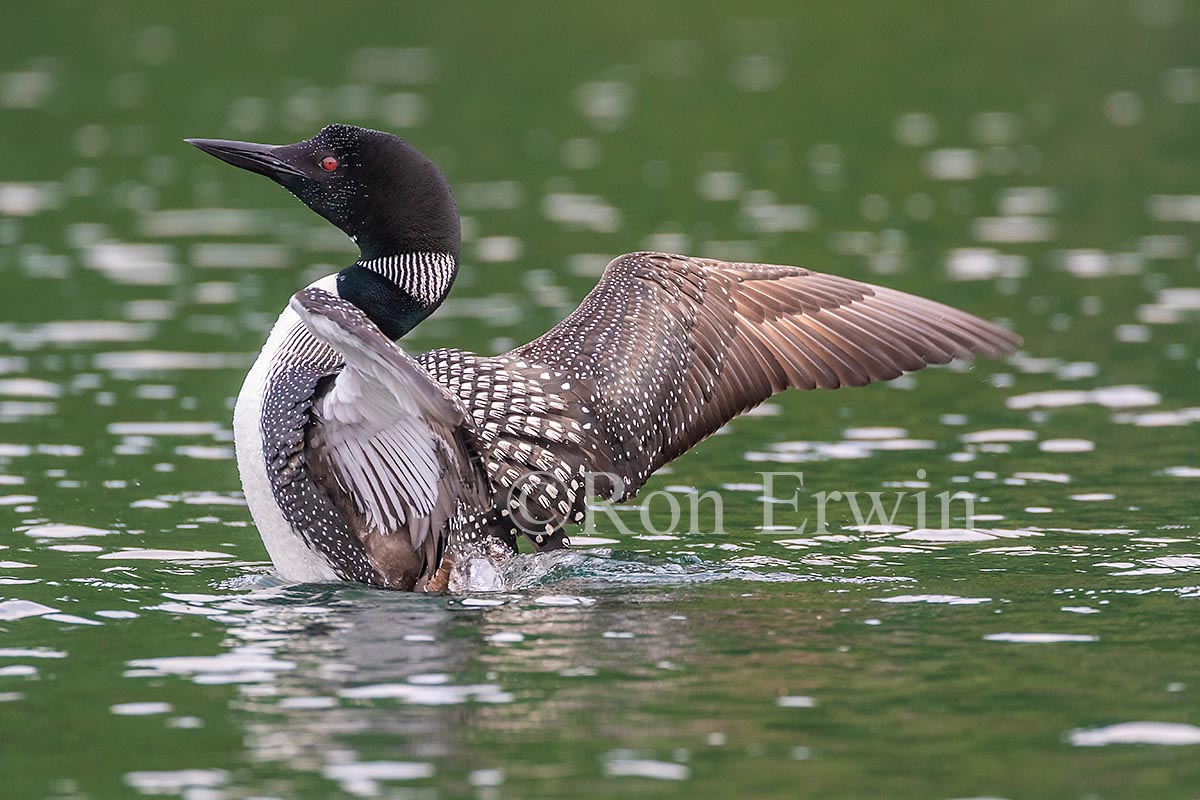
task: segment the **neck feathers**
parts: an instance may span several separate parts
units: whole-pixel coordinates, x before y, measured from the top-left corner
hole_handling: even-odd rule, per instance
[[[367,269],[384,277],[423,304],[436,308],[447,295],[456,276],[458,267],[456,259],[448,253],[406,253],[384,257],[358,260],[355,265]]]
[[[449,253],[429,252],[414,252],[374,258],[363,258],[338,274],[337,294],[359,308],[392,340],[399,339],[435,310],[447,296],[457,273],[457,259]]]

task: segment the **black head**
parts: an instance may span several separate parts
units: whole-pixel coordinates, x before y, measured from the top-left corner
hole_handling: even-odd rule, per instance
[[[225,140],[190,139],[185,141],[234,166],[270,177],[357,242],[364,260],[409,253],[439,253],[452,255],[456,262],[460,253],[459,216],[447,181],[432,162],[404,140],[388,133],[335,123],[308,140],[280,146]]]

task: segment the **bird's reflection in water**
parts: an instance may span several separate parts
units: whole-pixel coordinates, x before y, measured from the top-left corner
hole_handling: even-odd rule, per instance
[[[553,720],[564,742],[616,722],[578,714],[587,697],[601,691],[620,696],[623,709],[636,709],[658,694],[675,675],[674,655],[692,650],[689,619],[674,612],[665,592],[569,594],[559,584],[552,594],[524,593],[470,597],[424,596],[348,587],[285,587],[237,602],[242,613],[230,614],[227,644],[234,653],[265,655],[283,666],[264,680],[242,684],[237,688],[247,754],[253,762],[340,778],[352,764],[368,765],[398,759],[434,767],[438,775],[504,767],[500,752],[514,750],[522,740],[544,742],[547,720]],[[635,722],[626,714],[619,725]]]

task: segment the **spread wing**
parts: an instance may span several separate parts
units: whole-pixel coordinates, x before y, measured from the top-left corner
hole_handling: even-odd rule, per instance
[[[351,521],[376,569],[384,575],[424,574],[439,561],[449,534],[466,520],[490,507],[490,489],[466,415],[458,401],[436,382],[417,363],[383,335],[356,307],[320,289],[308,288],[294,295],[292,305],[312,333],[344,356],[345,366],[320,387],[312,408],[313,421],[307,430],[306,457],[313,477]]]
[[[553,455],[571,475],[580,469],[612,471],[621,479],[625,498],[635,493],[654,470],[676,458],[740,413],[787,388],[809,389],[867,385],[931,365],[981,355],[997,357],[1014,351],[1021,338],[999,326],[942,304],[898,291],[796,267],[726,262],[658,253],[634,253],[615,258],[578,309],[543,336],[496,359],[481,359],[456,351],[436,351],[420,359],[436,376],[441,362],[471,358],[478,374],[489,374],[489,387],[456,379],[451,385],[477,422],[494,478],[533,467]],[[489,389],[501,383],[496,372],[543,394],[539,406],[545,412],[532,422],[526,412],[517,425]],[[572,482],[567,499],[553,498],[548,507],[570,508],[571,514],[555,514],[548,522],[557,524],[577,514],[586,500]]]
[[[837,388],[893,379],[905,372],[980,354],[996,357],[1011,352],[1021,339],[1003,328],[943,304],[894,290],[789,266],[731,263],[656,253],[633,253],[614,259],[580,307],[546,335],[512,352],[514,356],[574,373],[595,383],[595,406],[611,449],[627,442],[638,447],[633,454],[637,486],[653,470],[678,456],[737,415],[785,389]]]

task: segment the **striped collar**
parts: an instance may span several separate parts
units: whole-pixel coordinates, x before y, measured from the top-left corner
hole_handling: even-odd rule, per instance
[[[437,305],[448,293],[457,272],[457,261],[452,255],[444,253],[417,252],[356,261],[356,265],[369,269],[383,276],[409,293],[413,298],[427,305]]]

